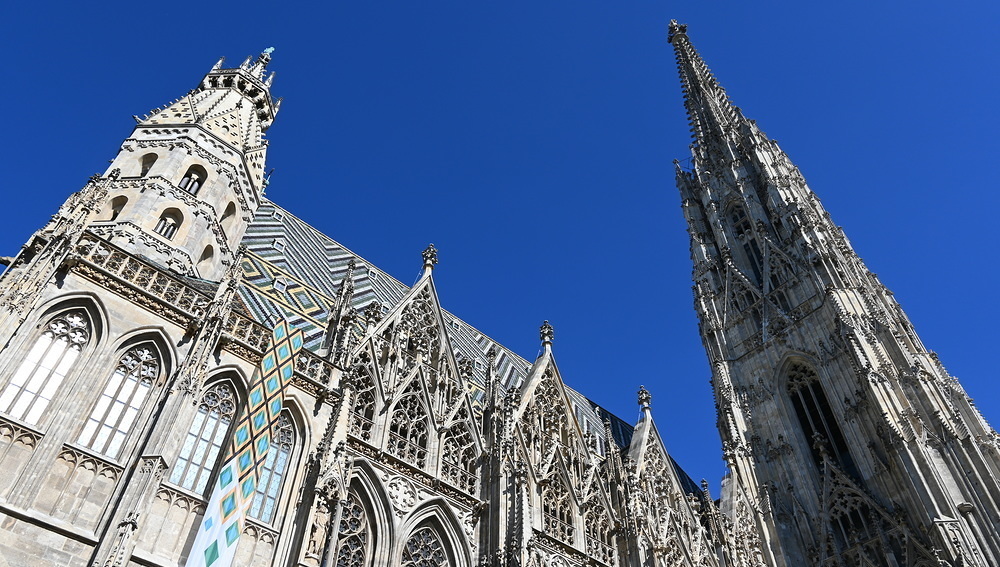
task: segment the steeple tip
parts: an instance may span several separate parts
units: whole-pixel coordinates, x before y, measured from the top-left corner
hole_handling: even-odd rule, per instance
[[[667,40],[672,43],[675,37],[679,35],[686,35],[687,29],[687,24],[679,24],[676,19],[671,19],[668,28],[668,33]]]

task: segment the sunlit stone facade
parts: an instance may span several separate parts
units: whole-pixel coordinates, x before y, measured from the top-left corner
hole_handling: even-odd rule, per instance
[[[10,261],[0,284],[0,565],[185,565],[190,555],[224,456],[275,322],[283,320],[306,336],[281,413],[269,426],[271,441],[236,548],[235,565],[463,567],[859,565],[988,565],[997,563],[997,440],[958,385],[923,347],[886,289],[864,268],[786,156],[730,104],[676,23],[670,28],[696,138],[692,166],[676,173],[692,238],[698,315],[710,360],[729,475],[717,502],[671,460],[653,420],[650,392],[639,389],[640,421],[626,424],[569,387],[556,365],[553,328],[542,324],[538,359],[527,361],[443,309],[434,283],[435,248],[424,250],[422,277],[408,287],[264,197],[265,134],[281,104],[271,98],[270,52],[227,69],[221,60],[190,93],[142,118],[105,173],[92,177]]]

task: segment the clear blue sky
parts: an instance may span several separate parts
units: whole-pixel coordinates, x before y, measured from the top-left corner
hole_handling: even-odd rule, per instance
[[[420,269],[420,252],[429,241],[439,246],[441,261],[435,275],[445,307],[531,360],[536,355],[538,323],[547,318],[556,326],[556,355],[567,382],[628,420],[637,417],[635,390],[643,383],[653,392],[654,415],[673,455],[695,477],[717,482],[724,471],[705,359],[693,313],[688,246],[670,161],[687,156],[688,133],[666,26],[671,17],[689,24],[692,39],[737,104],[789,153],[869,266],[894,291],[925,342],[961,380],[991,422],[1000,423],[995,361],[998,341],[997,252],[998,56],[997,3],[759,2],[469,1],[414,2],[258,3],[206,4],[64,3],[57,9],[24,2],[5,6],[2,22],[4,135],[0,140],[8,210],[0,229],[0,255],[11,255],[91,173],[103,170],[133,126],[132,118],[187,92],[222,54],[233,64],[274,45],[275,95],[286,99],[272,130],[268,166],[276,169],[268,196],[398,278],[411,283]]]

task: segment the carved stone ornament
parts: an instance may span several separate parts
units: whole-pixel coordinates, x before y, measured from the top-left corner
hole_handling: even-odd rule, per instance
[[[387,490],[391,503],[400,515],[412,509],[416,503],[417,499],[416,491],[411,483],[403,477],[396,476],[390,479],[387,483]]]
[[[438,263],[438,252],[432,242],[422,253],[423,262],[425,267],[432,267]]]
[[[546,319],[540,327],[540,339],[544,345],[544,343],[551,343],[554,339],[554,327]]]

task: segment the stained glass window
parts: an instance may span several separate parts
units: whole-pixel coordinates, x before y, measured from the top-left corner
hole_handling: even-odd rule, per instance
[[[11,380],[0,395],[0,411],[31,424],[36,424],[90,338],[89,323],[83,312],[75,311],[51,319],[46,329],[38,338],[16,370]]]
[[[203,397],[186,436],[179,456],[171,473],[170,482],[201,494],[204,493],[207,483],[217,460],[236,410],[236,400],[231,387],[224,383],[219,383],[208,390]]]
[[[250,510],[250,516],[269,523],[273,520],[283,481],[287,472],[295,437],[294,428],[291,420],[286,413],[281,413],[271,429],[271,442],[257,486],[257,491]]]
[[[154,350],[148,345],[142,345],[131,349],[122,356],[91,413],[78,439],[79,443],[107,456],[114,458],[118,457],[124,443],[135,424],[136,420],[158,377],[160,365]]]

